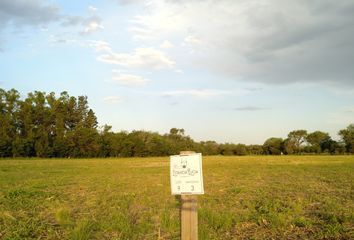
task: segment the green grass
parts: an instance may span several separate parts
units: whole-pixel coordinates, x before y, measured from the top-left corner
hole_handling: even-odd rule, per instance
[[[161,158],[93,159],[44,159],[0,160],[0,239],[179,239],[179,199],[170,195],[169,168],[169,158]],[[198,197],[199,211],[199,239],[354,239],[354,156],[283,156],[217,157],[204,157],[203,164],[205,195]]]

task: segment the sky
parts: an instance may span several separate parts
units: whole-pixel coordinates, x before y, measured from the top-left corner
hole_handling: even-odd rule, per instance
[[[178,0],[104,0],[100,1],[42,0],[0,0],[0,88],[7,90],[14,88],[25,97],[30,91],[59,92],[67,91],[72,96],[87,95],[91,107],[96,114],[100,125],[107,124],[112,126],[114,131],[145,130],[166,134],[173,127],[185,129],[186,134],[199,141],[212,140],[222,143],[226,142],[252,144],[261,144],[269,137],[286,137],[290,131],[300,129],[328,132],[334,139],[338,139],[337,133],[354,121],[354,0],[348,0]]]

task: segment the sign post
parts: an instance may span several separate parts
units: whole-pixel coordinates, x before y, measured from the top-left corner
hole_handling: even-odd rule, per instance
[[[184,240],[197,240],[198,238],[198,223],[197,202],[197,196],[195,195],[181,195],[181,213],[180,211],[181,219],[181,239]]]
[[[203,178],[202,171],[202,155],[199,153],[191,152],[187,152],[181,152],[180,155],[170,156],[170,169],[171,187],[171,191],[173,195],[181,195],[181,207],[180,211],[181,215],[181,240],[198,240],[198,226],[197,203],[197,194],[204,194]]]

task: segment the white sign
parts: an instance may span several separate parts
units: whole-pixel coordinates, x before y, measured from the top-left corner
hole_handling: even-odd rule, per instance
[[[196,194],[204,194],[203,180],[202,169],[202,157],[201,153],[195,153],[191,154],[185,155],[180,155],[170,156],[170,173],[171,187],[171,191],[173,195]]]

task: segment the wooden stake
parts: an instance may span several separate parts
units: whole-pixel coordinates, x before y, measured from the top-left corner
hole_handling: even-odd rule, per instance
[[[198,238],[198,222],[197,203],[197,196],[195,195],[181,195],[181,240],[197,240]]]
[[[198,222],[197,201],[197,196],[195,195],[181,195],[181,207],[180,211],[181,215],[181,240],[198,240]],[[180,155],[186,155],[195,153],[196,152],[190,151],[182,151],[181,150]]]

